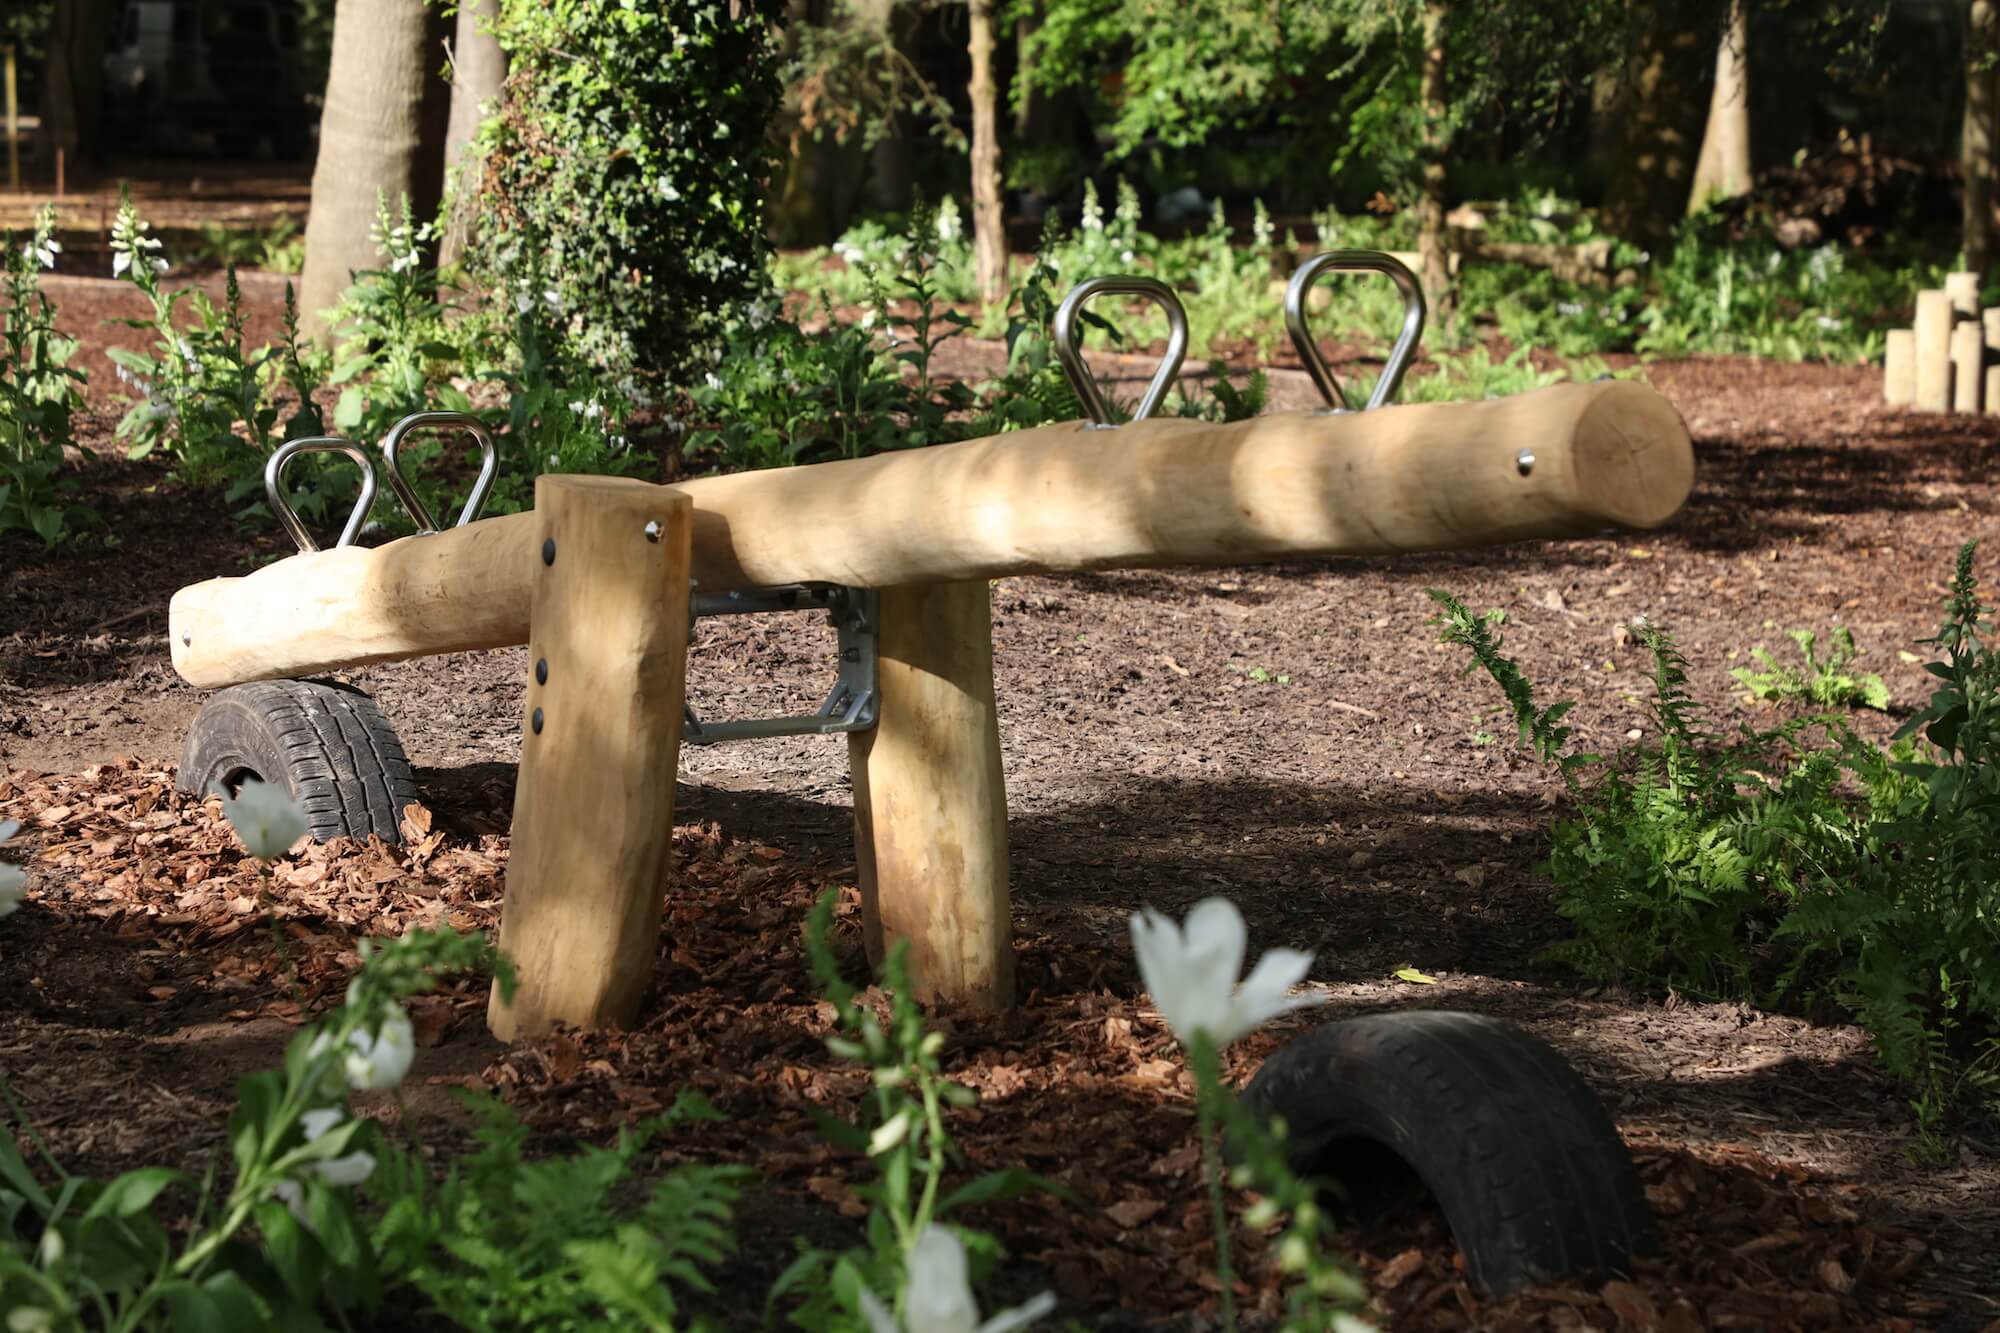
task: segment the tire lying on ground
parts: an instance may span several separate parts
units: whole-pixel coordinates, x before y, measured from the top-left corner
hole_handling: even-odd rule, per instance
[[[1291,1164],[1304,1175],[1338,1181],[1346,1161],[1384,1148],[1406,1163],[1437,1200],[1463,1254],[1469,1279],[1483,1294],[1505,1295],[1536,1283],[1587,1271],[1629,1276],[1633,1257],[1658,1253],[1661,1241],[1633,1163],[1604,1108],[1578,1074],[1546,1043],[1509,1023],[1479,1014],[1406,1010],[1328,1024],[1283,1046],[1264,1063],[1243,1094],[1253,1111],[1284,1118]]]
[[[322,681],[270,680],[229,687],[212,695],[192,725],[183,750],[178,781],[180,789],[202,795],[217,789],[233,796],[245,780],[254,778],[282,787],[303,809],[314,840],[375,835],[391,843],[399,841],[401,813],[419,797],[406,754],[390,723],[367,694],[348,686]]]

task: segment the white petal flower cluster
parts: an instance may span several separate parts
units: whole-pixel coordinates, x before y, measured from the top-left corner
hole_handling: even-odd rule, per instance
[[[121,208],[114,222],[111,246],[113,257],[113,277],[123,276],[137,264],[150,269],[153,274],[164,274],[169,266],[165,259],[153,257],[148,252],[161,250],[163,242],[147,234],[146,226],[129,200]]]
[[[18,909],[25,895],[27,876],[23,870],[10,864],[0,863],[0,919],[10,915]],[[0,821],[0,844],[8,841],[18,832],[20,825],[18,821]]]
[[[51,236],[39,233],[31,243],[23,248],[23,254],[32,258],[44,268],[53,270],[56,266],[57,258],[63,248],[61,244]]]
[[[859,1294],[871,1333],[1002,1333],[1027,1326],[1054,1308],[1056,1298],[1046,1291],[1025,1303],[981,1321],[970,1283],[967,1258],[962,1244],[951,1230],[933,1223],[921,1234],[910,1252],[903,1298],[904,1318],[900,1327],[893,1313],[866,1287]]]
[[[377,1160],[366,1151],[356,1151],[342,1156],[309,1162],[305,1169],[331,1186],[343,1188],[361,1184],[372,1174]],[[326,1107],[305,1112],[300,1119],[308,1143],[315,1142],[346,1118],[345,1109],[338,1107]],[[272,1195],[282,1201],[299,1221],[310,1230],[314,1228],[305,1206],[303,1182],[295,1179],[276,1181],[271,1188]]]
[[[413,1027],[406,1013],[399,1006],[389,1005],[376,1031],[357,1030],[349,1035],[350,1049],[344,1058],[344,1071],[348,1084],[355,1089],[375,1091],[393,1089],[401,1084],[413,1063],[415,1049]]]
[[[1210,898],[1198,903],[1188,914],[1184,928],[1149,908],[1131,918],[1131,931],[1142,979],[1172,1031],[1185,1044],[1191,1044],[1197,1032],[1205,1032],[1217,1048],[1225,1047],[1279,1013],[1323,1003],[1323,997],[1287,994],[1308,972],[1313,955],[1286,948],[1268,950],[1239,988],[1237,981],[1247,947],[1247,930],[1239,910],[1228,899]]]
[[[233,826],[252,856],[268,861],[282,855],[308,831],[304,813],[282,788],[254,779],[244,781],[235,799],[220,794],[224,815]]]

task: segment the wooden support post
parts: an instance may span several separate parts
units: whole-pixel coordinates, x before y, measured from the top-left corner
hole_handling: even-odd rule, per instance
[[[629,1024],[635,1017],[655,950],[671,851],[673,802],[683,710],[692,526],[690,500],[676,491],[621,479],[546,475],[537,479],[529,647],[531,672],[499,945],[519,972],[519,987],[511,1005],[492,995],[488,1026],[502,1039],[536,1035],[559,1021],[589,1028]]]
[[[1980,315],[1979,294],[1980,279],[1978,273],[1967,271],[1957,271],[1946,275],[1943,289],[1950,300],[1954,319],[1978,319]]]
[[[1985,368],[1984,361],[1983,329],[1976,319],[1961,319],[1954,329],[1950,345],[1953,374],[1953,411],[1961,413],[1979,413]]]
[[[1905,329],[1889,331],[1886,338],[1884,365],[1884,399],[1889,405],[1906,406],[1913,402],[1915,393],[1914,331]]]
[[[989,588],[982,580],[884,589],[880,592],[878,723],[872,731],[850,734],[858,874],[863,898],[864,930],[870,960],[879,961],[891,939],[905,939],[916,993],[922,999],[945,999],[992,1011],[1014,1003],[1014,979],[1005,800],[993,682]]]
[[[1983,411],[1989,415],[2000,415],[2000,308],[1988,308],[1981,313],[1986,367],[1984,375]]]
[[[1951,298],[1944,290],[1919,292],[1917,297],[1914,336],[1915,362],[1915,406],[1918,410],[1940,412],[1948,410],[1951,396],[1950,338],[1954,323]]]

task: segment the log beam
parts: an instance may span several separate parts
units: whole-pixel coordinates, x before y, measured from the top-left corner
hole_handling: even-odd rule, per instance
[[[1686,428],[1668,400],[1641,384],[1569,384],[1493,401],[1405,406],[1345,415],[1282,413],[1225,425],[1170,419],[1093,432],[1071,422],[993,438],[813,466],[704,478],[671,488],[693,501],[693,572],[704,591],[815,581],[879,588],[1038,573],[1427,551],[1658,526],[1677,512],[1692,487],[1693,457]],[[181,588],[169,609],[173,662],[189,683],[210,687],[526,641],[536,520],[519,514],[370,549],[349,548],[291,557],[249,575]]]

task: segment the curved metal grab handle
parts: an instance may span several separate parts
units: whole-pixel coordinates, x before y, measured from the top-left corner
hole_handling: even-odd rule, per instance
[[[1090,429],[1103,429],[1117,426],[1102,393],[1082,356],[1080,314],[1085,303],[1098,295],[1130,295],[1150,298],[1162,307],[1169,321],[1168,345],[1158,370],[1130,420],[1137,423],[1150,417],[1177,379],[1190,340],[1185,310],[1171,289],[1157,280],[1136,276],[1105,276],[1085,280],[1072,288],[1058,307],[1053,322],[1055,349],[1066,378],[1092,422]]]
[[[497,476],[497,452],[491,435],[477,418],[465,413],[447,412],[424,412],[408,416],[397,422],[380,445],[389,484],[421,534],[438,532],[438,525],[402,472],[398,451],[405,437],[413,431],[435,428],[456,428],[473,436],[483,449],[481,470],[456,522],[456,526],[464,526],[479,517]]]
[[[1295,272],[1285,293],[1284,310],[1287,326],[1302,361],[1332,412],[1353,410],[1342,387],[1328,367],[1307,323],[1306,304],[1310,288],[1325,272],[1379,272],[1390,276],[1400,290],[1404,301],[1404,322],[1384,369],[1363,410],[1379,408],[1396,396],[1422,333],[1427,313],[1426,302],[1417,278],[1407,266],[1386,251],[1344,250],[1321,253],[1308,259]]]
[[[344,547],[354,543],[371,510],[377,491],[377,480],[372,462],[365,447],[354,441],[338,437],[307,437],[286,442],[274,450],[267,462],[264,479],[267,498],[273,511],[302,553],[316,552],[321,549],[286,498],[282,486],[283,472],[293,458],[305,453],[334,452],[343,454],[356,463],[363,475],[360,494],[335,546]]]

